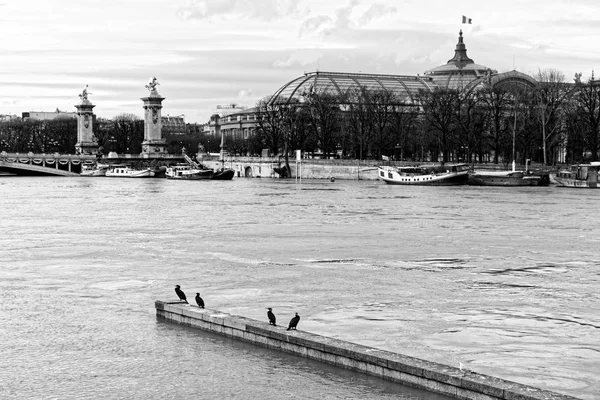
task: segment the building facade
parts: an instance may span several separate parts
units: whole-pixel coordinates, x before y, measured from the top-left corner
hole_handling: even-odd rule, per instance
[[[247,139],[255,133],[257,123],[256,108],[245,108],[234,104],[223,106],[217,106],[217,110],[210,118],[204,129],[204,134],[214,137],[218,139],[222,137],[225,142],[228,139]],[[220,141],[219,146],[209,144],[208,152],[215,152],[220,149]]]
[[[62,118],[70,118],[77,119],[77,112],[72,112],[62,111],[57,108],[54,112],[34,111],[22,112],[22,119],[25,121],[29,119],[41,120],[43,121],[48,120],[52,120]]]

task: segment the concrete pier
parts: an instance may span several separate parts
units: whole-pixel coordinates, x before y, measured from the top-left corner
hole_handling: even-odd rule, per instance
[[[208,331],[266,347],[305,357],[355,371],[361,372],[406,385],[423,389],[458,399],[471,400],[578,400],[574,397],[560,394],[481,374],[461,371],[457,368],[395,353],[301,331],[287,331],[285,326],[274,327],[264,322],[221,312],[217,310],[203,309],[181,302],[166,302],[158,300],[155,304],[157,317],[172,322]]]

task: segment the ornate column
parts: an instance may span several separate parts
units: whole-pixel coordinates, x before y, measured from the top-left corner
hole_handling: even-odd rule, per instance
[[[82,93],[79,96],[81,100],[80,104],[74,106],[77,108],[77,142],[75,146],[76,151],[80,154],[97,154],[99,146],[93,134],[93,109],[95,106],[88,99],[88,95],[92,94],[87,91],[88,86],[87,84]]]
[[[162,127],[161,118],[162,100],[165,100],[158,93],[156,88],[159,84],[156,78],[154,76],[146,87],[150,92],[149,96],[141,98],[144,103],[143,107],[145,111],[144,122],[144,140],[142,143],[142,156],[158,155],[166,153],[166,141],[162,137]]]

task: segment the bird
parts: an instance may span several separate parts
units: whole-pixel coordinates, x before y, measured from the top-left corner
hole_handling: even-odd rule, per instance
[[[290,320],[289,325],[287,329],[288,331],[294,329],[292,330],[296,330],[297,325],[300,319],[300,317],[298,313],[295,313],[295,316]]]
[[[181,301],[183,301],[186,303],[188,303],[185,293],[180,289],[180,285],[175,285],[175,291]]]
[[[269,321],[270,325],[276,326],[276,318],[273,312],[272,313],[272,308],[267,308],[268,310],[267,314]]]
[[[199,293],[196,293],[196,295],[195,299],[197,304],[198,304],[199,308],[204,308],[204,302],[202,298],[201,298]]]

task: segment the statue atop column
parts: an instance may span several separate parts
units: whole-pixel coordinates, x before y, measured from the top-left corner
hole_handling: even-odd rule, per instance
[[[88,86],[87,83],[83,90],[81,94],[79,94],[79,98],[83,101],[88,101],[88,95],[92,93],[88,93]]]
[[[88,85],[86,84],[82,92],[78,95],[80,99],[80,104],[74,106],[77,108],[77,142],[75,146],[76,150],[79,154],[97,154],[98,150],[98,144],[93,133],[93,124],[94,118],[93,109],[95,106],[89,100],[87,95],[92,94],[88,92]]]
[[[144,120],[144,140],[142,143],[142,156],[147,158],[159,156],[166,153],[166,141],[162,136],[162,124],[161,117],[162,101],[164,100],[157,91],[157,87],[159,83],[156,77],[151,77],[145,88],[150,92],[148,96],[140,99],[144,102],[143,108],[145,113]]]
[[[152,94],[152,92],[156,92],[156,86],[160,85],[156,77],[152,77],[151,79],[150,77],[149,83],[145,86]]]

